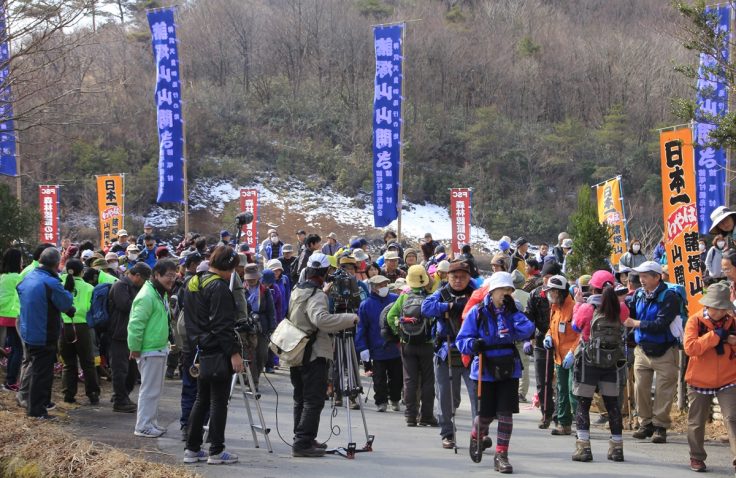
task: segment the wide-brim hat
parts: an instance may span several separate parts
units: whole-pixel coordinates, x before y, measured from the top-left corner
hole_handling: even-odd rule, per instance
[[[398,252],[394,251],[386,251],[383,256],[385,261],[392,260],[398,260],[399,256]]]
[[[704,306],[716,309],[731,310],[731,311],[736,310],[736,307],[730,299],[730,286],[725,282],[720,282],[712,284],[708,287],[706,292],[699,301],[700,304]]]
[[[368,260],[369,257],[367,253],[361,249],[356,249],[352,252],[352,256],[356,261],[361,262],[367,260]]]
[[[284,245],[282,248],[282,253],[292,252],[293,254],[294,250],[294,249],[292,245],[290,244],[284,244]]]
[[[510,273],[502,271],[493,273],[489,281],[488,288],[488,292],[490,293],[499,288],[504,288],[515,289],[513,282],[512,276]]]
[[[429,277],[426,271],[423,266],[416,264],[418,265],[412,265],[408,270],[406,279],[407,285],[412,288],[423,288],[429,284]]]
[[[388,283],[391,281],[386,277],[384,276],[379,274],[370,278],[368,281],[370,283],[376,285],[384,283]]]
[[[721,230],[718,228],[718,224],[722,221],[729,216],[736,216],[736,212],[724,206],[719,206],[711,213],[710,217],[712,225],[709,233],[712,235],[718,234]],[[736,217],[734,219],[736,222]]]

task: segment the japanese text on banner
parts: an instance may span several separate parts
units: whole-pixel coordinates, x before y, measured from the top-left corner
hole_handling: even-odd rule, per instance
[[[456,257],[460,254],[462,246],[470,243],[471,235],[471,191],[467,188],[453,188],[451,191],[451,201],[452,243],[452,249]]]
[[[721,148],[716,148],[706,145],[711,141],[710,133],[715,127],[714,121],[728,112],[728,90],[725,78],[714,70],[720,70],[719,62],[727,63],[729,58],[730,19],[731,11],[730,5],[706,6],[706,13],[714,17],[713,29],[720,35],[721,45],[716,57],[701,52],[697,84],[694,140],[697,182],[697,208],[699,227],[701,231],[706,232],[711,228],[710,214],[716,207],[724,205],[727,186],[726,169],[726,151]]]
[[[611,263],[618,266],[621,256],[626,252],[628,242],[626,226],[626,220],[623,209],[623,199],[621,196],[621,191],[620,178],[613,178],[596,187],[599,221],[610,226],[611,232],[610,242],[612,246]]]
[[[0,2],[0,174],[4,175],[17,176],[16,151],[16,135],[14,127],[14,117],[10,84],[10,72],[9,68],[10,54],[8,40],[6,6],[5,2]]]
[[[698,224],[695,197],[694,155],[691,130],[687,127],[674,130],[660,133],[661,171],[662,178],[663,212],[665,231],[665,241],[670,278],[670,282],[677,283],[686,289],[689,304],[696,304],[703,290],[698,243]]]
[[[152,36],[153,51],[156,65],[156,83],[155,98],[157,113],[157,123],[159,143],[159,179],[157,199],[159,203],[167,202],[180,203],[184,202],[184,179],[183,174],[184,156],[183,119],[181,105],[181,80],[179,74],[178,45],[173,9],[162,9],[148,12],[148,19]]]
[[[41,243],[49,243],[59,245],[60,241],[59,199],[59,186],[53,185],[39,185],[39,204],[41,215],[41,220],[39,232],[39,239]]]
[[[102,247],[110,243],[112,238],[117,236],[117,231],[124,228],[124,186],[123,177],[119,175],[97,176],[98,206]]]
[[[241,242],[247,243],[250,249],[250,250],[257,251],[259,245],[257,231],[258,209],[258,189],[240,189],[240,208],[241,212],[251,212],[253,215],[253,221],[243,226],[242,229],[244,238],[241,238]]]
[[[374,28],[374,40],[376,63],[374,90],[373,133],[373,161],[374,183],[373,193],[374,223],[376,227],[385,227],[398,217],[400,199],[398,195],[401,145],[402,67],[402,36],[404,24]]]

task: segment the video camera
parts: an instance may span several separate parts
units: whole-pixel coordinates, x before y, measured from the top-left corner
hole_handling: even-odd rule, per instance
[[[236,325],[235,330],[240,333],[256,334],[261,333],[260,315],[255,312],[251,312],[247,318],[236,321]]]
[[[254,219],[253,213],[249,212],[242,212],[235,216],[235,218],[236,224],[240,227],[251,223]]]
[[[337,307],[346,310],[357,310],[360,305],[361,300],[360,289],[356,278],[342,269],[338,269],[332,274],[327,277],[326,282],[333,283],[329,291],[329,295],[334,301]]]

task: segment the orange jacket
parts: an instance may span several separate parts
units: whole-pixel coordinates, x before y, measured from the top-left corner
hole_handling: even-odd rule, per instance
[[[572,329],[573,311],[575,303],[572,297],[568,294],[562,306],[556,304],[551,304],[550,311],[550,321],[549,330],[545,333],[553,338],[554,350],[554,360],[556,365],[561,365],[566,354],[577,346],[579,339],[579,334]],[[565,330],[564,333],[560,333],[560,323],[564,323]]]
[[[736,383],[736,346],[724,344],[724,355],[717,355],[715,348],[720,343],[720,337],[714,332],[715,326],[711,320],[703,317],[703,312],[701,311],[689,318],[686,324],[684,332],[684,349],[689,358],[688,365],[684,380],[691,386],[702,388],[717,388]],[[727,317],[723,322],[723,328],[727,330],[734,327],[734,317]],[[706,331],[700,336],[700,330]]]

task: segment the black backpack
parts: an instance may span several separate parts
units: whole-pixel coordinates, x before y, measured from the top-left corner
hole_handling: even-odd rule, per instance
[[[407,294],[402,306],[402,316],[399,323],[399,328],[401,332],[401,338],[405,343],[415,345],[423,344],[429,340],[431,331],[430,323],[428,318],[422,316],[421,311],[421,306],[425,298],[425,294],[420,294],[413,292]],[[408,321],[405,319],[416,319],[412,321]]]
[[[381,312],[379,318],[380,333],[383,340],[387,343],[398,343],[400,340],[400,338],[389,325],[387,319],[388,313],[393,305],[393,303],[386,305]]]
[[[618,321],[613,321],[609,320],[596,309],[594,313],[590,328],[590,335],[589,339],[584,346],[584,358],[587,365],[605,369],[617,368],[623,365],[626,361],[626,356],[624,342],[624,326]]]

